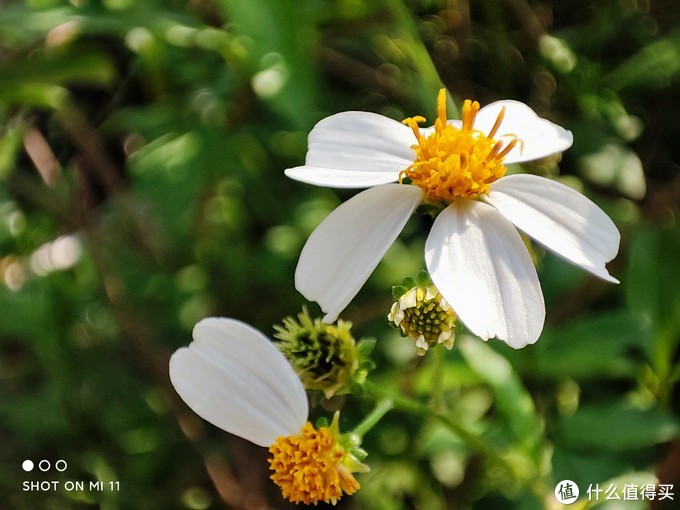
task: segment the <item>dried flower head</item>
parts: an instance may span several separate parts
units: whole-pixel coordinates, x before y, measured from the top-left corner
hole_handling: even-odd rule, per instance
[[[279,349],[289,361],[307,389],[323,391],[326,398],[347,392],[360,363],[356,342],[350,331],[352,323],[340,320],[335,324],[325,324],[319,319],[312,319],[305,307],[302,312],[298,314],[297,319],[290,317],[285,318],[282,325],[275,325],[277,344]]]

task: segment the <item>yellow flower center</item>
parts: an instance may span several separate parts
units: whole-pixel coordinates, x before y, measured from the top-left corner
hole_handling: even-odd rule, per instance
[[[475,119],[480,107],[478,102],[465,99],[462,110],[462,126],[458,128],[448,123],[446,112],[446,96],[445,89],[441,89],[438,96],[438,116],[434,125],[434,132],[426,136],[421,133],[418,124],[426,120],[420,116],[406,118],[403,122],[412,129],[418,143],[412,146],[416,153],[415,161],[407,168],[400,173],[400,183],[407,179],[410,183],[419,186],[425,193],[425,197],[428,202],[449,204],[458,198],[473,199],[488,192],[490,184],[503,176],[507,172],[501,161],[521,141],[515,135],[504,135],[511,137],[507,143],[494,138],[504,118],[505,106],[500,112],[492,129],[486,134],[474,128]]]
[[[278,438],[269,450],[273,457],[269,459],[270,469],[274,471],[270,478],[281,488],[283,497],[294,503],[315,504],[320,501],[335,504],[345,492],[351,495],[361,487],[343,461],[347,454],[338,443],[330,428],[321,426],[318,431],[308,421],[301,430],[301,434]]]

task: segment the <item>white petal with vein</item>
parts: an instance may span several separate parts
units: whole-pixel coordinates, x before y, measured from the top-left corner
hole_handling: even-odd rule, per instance
[[[285,170],[285,175],[295,180],[309,184],[320,186],[326,186],[336,188],[365,188],[394,182],[398,179],[398,175],[393,172],[374,171],[370,172],[331,168],[314,167],[305,165],[305,166],[296,167]]]
[[[485,200],[496,208],[517,227],[547,248],[571,262],[599,277],[611,282],[618,283],[607,271],[605,264],[616,256],[619,246],[620,234],[612,220],[595,204],[579,192],[561,183],[541,177],[525,174],[505,176],[491,185],[490,192]]]
[[[450,205],[437,216],[426,244],[425,254],[426,264],[433,282],[469,330],[483,339],[497,337],[515,348],[520,348],[537,340],[542,330],[545,316],[545,307],[537,275],[529,254],[515,227],[491,206],[477,201],[467,201],[462,203]]]
[[[422,191],[417,186],[386,184],[365,190],[339,206],[310,235],[300,255],[295,276],[296,288],[310,301],[317,301],[326,314],[324,322],[333,322],[364,284],[401,231],[422,198]]]
[[[226,318],[206,318],[195,325],[193,332],[194,341],[187,347],[178,349],[170,358],[170,379],[177,392],[190,408],[205,420],[222,429],[261,446],[271,446],[277,437],[298,434],[307,420],[308,404],[303,386],[287,360],[261,332],[242,322]]]
[[[504,119],[493,139],[499,140],[510,141],[513,137],[504,135],[513,135],[522,140],[504,159],[505,164],[524,162],[542,158],[554,154],[562,152],[570,147],[573,142],[573,136],[571,132],[554,123],[539,117],[529,106],[517,101],[505,100],[495,102],[481,108],[476,117],[474,127],[485,133],[489,133],[493,126],[502,108],[506,108]]]
[[[286,175],[291,178],[312,184],[337,187],[367,187],[396,181],[400,171],[408,167],[413,161],[416,153],[409,147],[417,142],[411,130],[399,122],[377,114],[366,112],[343,112],[324,119],[313,128],[308,137],[308,151],[306,156],[305,165],[286,170]]]

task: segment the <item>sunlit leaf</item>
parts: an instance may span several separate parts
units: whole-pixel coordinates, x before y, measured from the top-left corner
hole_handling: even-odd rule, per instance
[[[673,439],[680,431],[680,422],[670,414],[659,409],[639,410],[624,402],[616,402],[609,405],[597,405],[583,406],[574,414],[562,420],[559,427],[561,441],[572,448],[587,450],[591,448],[601,451],[613,451],[639,448],[655,445]]]
[[[542,427],[535,405],[531,396],[510,363],[485,343],[473,338],[465,337],[460,340],[458,345],[467,363],[493,391],[495,406],[510,430],[514,435],[515,440],[532,455],[534,460],[538,465],[543,438]]]

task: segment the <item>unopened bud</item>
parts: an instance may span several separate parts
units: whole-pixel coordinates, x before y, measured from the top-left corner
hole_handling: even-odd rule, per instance
[[[411,337],[415,342],[418,355],[423,356],[432,347],[442,343],[448,350],[452,348],[455,337],[455,322],[457,317],[454,311],[431,282],[427,273],[423,271],[416,278],[406,278],[402,284],[393,288],[395,301],[387,318],[400,329],[403,336]]]

